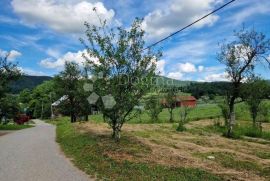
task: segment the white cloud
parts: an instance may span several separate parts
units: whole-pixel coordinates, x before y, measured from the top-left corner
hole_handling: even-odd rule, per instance
[[[6,16],[0,15],[0,22],[3,23],[14,25],[19,23],[20,22],[16,19]]]
[[[209,82],[218,81],[228,81],[228,78],[227,73],[223,72],[225,73],[222,73],[210,74],[204,77],[205,78],[200,81],[203,81]]]
[[[180,71],[184,73],[190,73],[198,71],[197,70],[194,64],[187,62],[185,63],[180,63],[178,64],[179,70]]]
[[[204,66],[198,66],[198,71],[201,72],[204,70]]]
[[[185,62],[187,63],[179,63],[174,66],[169,71],[166,75],[167,77],[180,80],[180,79],[185,80],[191,80],[190,76],[194,76],[194,73],[196,73],[204,70],[204,67],[202,66],[195,67],[197,66],[189,62]]]
[[[19,68],[23,73],[27,75],[38,76],[44,76],[47,74],[41,71],[37,71],[30,68],[26,68],[20,67]]]
[[[199,77],[198,79],[197,77],[197,81],[204,82],[222,81],[228,81],[228,75],[225,71],[225,67],[223,66],[212,66],[208,67],[200,66],[198,68],[199,75],[198,73]]]
[[[22,55],[22,53],[18,51],[14,50],[12,50],[8,52],[0,49],[0,56],[7,56],[5,55],[9,54],[8,59],[8,61],[14,61],[14,60]]]
[[[264,0],[256,1],[250,0],[245,2],[248,2],[244,4],[245,7],[241,10],[236,12],[235,15],[234,15],[227,19],[227,22],[228,20],[230,24],[238,25],[244,23],[247,19],[251,17],[255,17],[255,15],[264,14],[269,14],[270,12],[270,4],[269,0]]]
[[[164,52],[164,57],[169,60],[185,61],[189,60],[187,61],[194,63],[199,63],[203,61],[204,61],[204,59],[209,53],[209,47],[210,45],[212,49],[216,48],[216,45],[212,45],[211,41],[207,40],[194,40],[190,41],[186,41],[179,43],[181,44],[176,43],[174,46],[174,48],[172,48]]]
[[[213,10],[216,4],[220,3],[222,1],[210,0],[188,0],[190,1],[182,0],[168,0],[167,3],[165,1],[162,9],[157,9],[151,12],[144,18],[143,27],[146,31],[150,39],[151,38],[159,38],[163,37],[188,24],[194,21],[209,12]],[[205,26],[210,26],[218,20],[218,16],[212,15],[193,26],[198,28]]]
[[[184,75],[180,72],[171,72],[167,74],[167,77],[178,80],[181,80],[183,76]]]
[[[85,50],[81,51],[75,52],[68,52],[59,58],[57,59],[48,58],[40,61],[40,63],[39,63],[42,67],[50,69],[55,69],[59,70],[63,69],[64,66],[66,61],[69,62],[74,62],[82,66],[85,61],[85,60],[82,56],[84,52],[86,56],[87,55],[87,51]]]
[[[112,9],[107,10],[103,3],[99,2],[95,2],[93,3],[85,1],[69,1],[59,2],[56,0],[13,0],[11,3],[15,13],[21,17],[23,22],[29,25],[46,25],[52,29],[59,32],[70,33],[81,33],[84,29],[83,25],[85,21],[95,25],[99,25],[100,24],[96,14],[93,10],[95,6],[101,19],[105,19],[111,21],[115,14]]]
[[[60,52],[57,50],[56,49],[48,48],[46,51],[47,54],[52,57],[56,58],[60,57]]]
[[[15,50],[12,50],[10,51],[9,60],[13,61],[11,60],[14,60],[22,55],[21,53]]]
[[[163,76],[164,74],[165,76],[165,64],[166,64],[165,60],[161,60],[157,62],[156,63],[156,73]]]

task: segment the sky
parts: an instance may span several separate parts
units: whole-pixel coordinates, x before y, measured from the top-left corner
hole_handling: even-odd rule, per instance
[[[128,28],[136,17],[143,18],[142,26],[146,33],[145,37],[146,46],[166,36],[179,29],[227,2],[229,0],[132,0],[22,0],[0,0],[0,55],[10,51],[10,56],[9,61],[18,62],[18,65],[25,74],[34,75],[44,75],[53,76],[63,69],[64,61],[74,61],[82,65],[84,60],[81,55],[85,50],[79,39],[84,37],[84,22],[86,21],[95,25],[99,25],[99,21],[97,16],[92,10],[95,6],[101,19],[105,19],[113,26],[121,26]],[[270,39],[270,0],[238,0],[215,14],[210,16],[192,27],[161,43],[154,48],[162,50],[163,54],[162,58],[157,62],[157,72],[161,75],[180,80],[207,81],[226,81],[225,67],[217,61],[217,56],[220,43],[228,42],[233,39],[234,30],[239,30],[244,26],[247,28],[254,28],[258,31],[263,33]],[[270,72],[266,65],[258,64],[255,72],[265,78],[270,79]]]

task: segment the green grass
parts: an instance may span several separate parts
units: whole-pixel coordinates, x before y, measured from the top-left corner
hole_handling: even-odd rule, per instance
[[[266,140],[270,140],[270,132],[268,131],[262,131],[262,132],[258,129],[251,126],[250,122],[246,122],[246,123],[241,122],[241,125],[238,125],[234,126],[232,139],[233,138],[235,139],[239,139],[243,137],[244,136],[256,138],[261,138]],[[200,128],[196,128],[188,130],[188,131],[192,133],[199,134],[203,135],[207,133],[219,133],[225,136],[227,132],[227,128],[225,126],[221,126],[211,125],[212,126],[208,126]]]
[[[207,156],[213,156],[216,158],[212,161],[217,162],[226,168],[232,168],[236,170],[241,170],[239,171],[245,170],[252,171],[258,174],[263,176],[267,176],[266,172],[265,174],[264,172],[264,168],[263,168],[257,163],[253,161],[243,160],[238,159],[236,155],[232,153],[226,152],[212,152],[208,153],[197,153],[193,155],[203,158],[201,159],[207,159]]]
[[[198,105],[198,106],[191,110],[188,116],[188,119],[191,121],[203,119],[212,119],[220,116],[221,114],[219,107],[215,104],[201,104],[203,105]],[[168,109],[163,109],[163,110],[159,115],[159,119],[153,122],[149,116],[146,112],[144,112],[140,115],[130,120],[129,123],[135,123],[133,124],[140,123],[144,123],[148,124],[155,123],[168,123],[169,121],[169,114]],[[91,114],[90,119],[96,122],[103,122],[103,118],[101,114],[97,114],[99,115],[92,115]],[[178,122],[179,120],[179,115],[180,113],[179,108],[177,108],[173,110],[173,115],[175,122]]]
[[[266,152],[259,151],[255,152],[255,155],[260,158],[265,159],[270,159],[270,152]]]
[[[207,156],[214,156],[215,158],[215,159],[211,161],[216,162],[217,162],[226,168],[230,168],[241,171],[244,170],[251,171],[261,176],[268,178],[270,177],[270,167],[266,166],[267,167],[264,167],[260,165],[256,162],[254,161],[245,160],[241,159],[241,161],[235,154],[227,152],[211,152],[207,153],[197,153],[193,155],[203,159],[207,159]]]
[[[67,120],[57,121],[57,141],[61,146],[66,155],[72,158],[75,165],[88,174],[93,175],[102,180],[134,180],[138,181],[143,180],[183,180],[181,181],[190,180],[195,181],[206,180],[210,181],[219,180],[223,180],[223,179],[208,172],[194,168],[189,168],[169,167],[151,163],[145,163],[121,160],[115,160],[108,156],[109,152],[111,154],[129,155],[135,158],[142,156],[147,156],[147,154],[151,154],[151,149],[139,142],[134,137],[126,136],[122,137],[120,143],[115,143],[110,137],[103,135],[98,136],[93,134],[79,133]]]
[[[0,130],[19,130],[34,127],[31,125],[19,125],[13,124],[1,125],[0,123]]]
[[[213,119],[219,117],[221,117],[221,111],[218,105],[216,104],[198,104],[195,108],[190,111],[188,115],[188,120],[190,121],[194,121],[204,119]],[[129,123],[168,123],[169,121],[169,114],[168,109],[163,109],[163,110],[159,115],[159,119],[152,122],[149,116],[145,111],[140,115],[130,120]],[[250,113],[249,113],[247,105],[244,103],[239,103],[235,105],[236,118],[237,120],[250,121],[251,121]],[[102,115],[98,114],[99,115],[93,115],[89,116],[91,117],[90,119],[95,121],[96,122],[103,122],[103,118]],[[179,108],[173,109],[173,113],[174,121],[177,122],[179,121]]]

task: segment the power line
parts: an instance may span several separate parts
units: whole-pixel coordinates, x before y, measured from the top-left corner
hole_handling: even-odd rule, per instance
[[[175,32],[164,38],[150,45],[143,49],[144,50],[149,49],[154,46],[155,46],[160,43],[177,34],[191,26],[195,24],[204,19],[212,14],[213,14],[218,11],[222,9],[235,1],[237,0],[232,0],[227,3],[223,5],[209,13],[200,18],[188,25]]]

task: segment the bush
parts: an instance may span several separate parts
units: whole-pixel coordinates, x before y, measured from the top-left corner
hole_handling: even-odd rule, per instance
[[[184,125],[184,124],[179,123],[176,129],[176,131],[182,132],[186,130],[185,126]]]
[[[18,124],[19,125],[21,125],[29,121],[30,119],[30,117],[25,115],[19,115],[14,118],[14,122]]]

